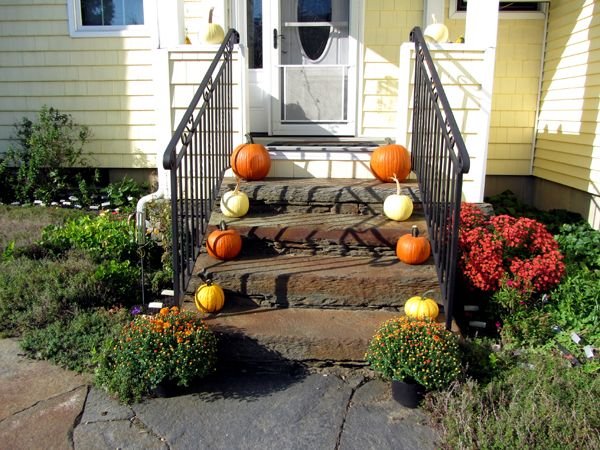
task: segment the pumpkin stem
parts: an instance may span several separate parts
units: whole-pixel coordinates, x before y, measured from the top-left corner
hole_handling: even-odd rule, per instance
[[[208,23],[211,24],[212,24],[213,17],[214,7],[211,7],[209,11]]]
[[[434,293],[436,292],[432,289],[425,291],[421,296],[423,299],[426,298],[427,294],[436,294]],[[431,297],[435,297],[436,296],[432,295]]]
[[[239,191],[241,181],[240,177],[236,175],[236,185],[233,194],[236,195],[240,192]]]
[[[222,219],[219,225],[219,229],[222,231],[228,230],[227,229],[227,225],[225,221],[223,220]]]
[[[390,176],[391,180],[395,181],[396,185],[396,195],[400,195],[401,192],[400,183],[396,175],[396,173],[395,172],[391,178]]]
[[[212,284],[212,275],[209,273],[208,273],[206,268],[202,268],[202,270],[198,275],[203,282],[208,286],[211,286]]]
[[[411,231],[411,235],[414,237],[418,237],[419,236],[419,232],[418,227],[417,225],[412,225]]]
[[[252,144],[254,144],[253,138],[251,134],[250,133],[246,133],[245,136],[247,140],[247,143]]]
[[[437,21],[435,15],[436,14],[432,14],[432,20],[433,24],[437,24]]]

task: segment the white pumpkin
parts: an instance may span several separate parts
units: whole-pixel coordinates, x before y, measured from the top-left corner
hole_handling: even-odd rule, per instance
[[[239,190],[240,184],[240,180],[238,177],[235,189],[227,192],[222,195],[220,203],[221,213],[227,217],[238,218],[243,216],[249,211],[249,200],[247,194]]]
[[[383,208],[384,213],[389,219],[397,221],[403,221],[408,219],[412,215],[413,209],[413,204],[412,200],[409,196],[401,194],[400,184],[398,178],[394,175],[391,179],[396,182],[396,194],[389,195],[384,201]]]
[[[213,17],[214,8],[210,8],[209,14],[208,23],[201,37],[203,42],[210,44],[221,44],[225,36],[223,28],[218,24],[212,23]]]
[[[448,41],[449,34],[448,29],[443,23],[437,23],[434,15],[432,15],[433,23],[426,27],[424,33],[424,37],[428,42],[443,43]]]

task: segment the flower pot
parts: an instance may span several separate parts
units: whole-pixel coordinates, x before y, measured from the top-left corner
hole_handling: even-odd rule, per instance
[[[392,398],[402,405],[409,408],[416,408],[424,397],[425,391],[423,386],[415,382],[397,381],[392,379]]]

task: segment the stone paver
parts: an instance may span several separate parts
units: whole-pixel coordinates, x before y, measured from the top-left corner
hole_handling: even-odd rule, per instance
[[[372,450],[384,449],[407,450],[421,450],[434,449],[439,447],[437,434],[427,424],[427,418],[421,409],[409,409],[401,406],[391,398],[391,384],[378,380],[373,380],[366,383],[357,390],[349,407],[340,441],[339,450]]]
[[[426,425],[423,413],[418,410],[408,410],[392,401],[388,383],[367,380],[362,372],[330,369],[328,373],[301,373],[295,376],[285,373],[219,373],[171,398],[151,398],[131,406],[122,405],[102,391],[84,384],[75,385],[84,378],[39,361],[31,361],[19,355],[19,348],[15,340],[0,340],[0,404],[4,404],[5,394],[12,393],[12,405],[27,405],[19,409],[5,407],[5,417],[0,420],[0,449],[73,449],[77,450],[114,449],[305,449],[422,449],[435,448],[436,434]],[[16,376],[21,370],[30,375],[19,383],[19,389],[3,390],[2,381]],[[19,391],[25,400],[17,401]],[[36,385],[46,386],[45,391]]]
[[[87,386],[81,386],[72,391],[61,394],[49,399],[42,400],[29,408],[4,419],[0,424],[0,447],[13,450],[50,449],[72,449],[72,437],[73,429],[83,408],[87,393]],[[46,382],[51,381],[42,376],[39,382]]]
[[[11,415],[24,410],[34,405],[41,400],[49,399],[63,393],[71,391],[78,387],[88,384],[91,378],[87,376],[83,376],[62,369],[46,361],[37,361],[23,357],[23,353],[16,339],[0,339],[0,353],[2,357],[0,367],[0,421]],[[41,373],[44,377],[40,378]]]

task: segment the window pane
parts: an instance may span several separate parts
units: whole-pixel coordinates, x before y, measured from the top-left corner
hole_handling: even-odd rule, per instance
[[[263,68],[262,38],[262,0],[247,0],[247,37],[249,68]]]
[[[143,7],[143,0],[81,0],[81,9],[82,25],[87,26],[107,26],[142,25],[144,22]]]

